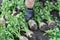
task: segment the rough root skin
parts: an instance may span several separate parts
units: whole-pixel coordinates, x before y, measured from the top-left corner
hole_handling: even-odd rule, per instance
[[[47,24],[43,22],[39,23],[39,28],[41,31],[45,31],[49,29]]]
[[[34,20],[30,20],[28,21],[29,27],[31,30],[37,30],[38,28],[37,24]]]
[[[48,25],[50,29],[53,29],[57,26],[56,25],[54,21],[50,21],[48,24]]]

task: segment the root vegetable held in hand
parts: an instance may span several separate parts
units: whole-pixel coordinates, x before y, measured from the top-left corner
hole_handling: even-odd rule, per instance
[[[28,21],[29,27],[31,30],[37,30],[38,28],[37,24],[34,20],[30,20]]]
[[[39,28],[41,31],[45,31],[49,29],[47,24],[43,22],[39,23]]]

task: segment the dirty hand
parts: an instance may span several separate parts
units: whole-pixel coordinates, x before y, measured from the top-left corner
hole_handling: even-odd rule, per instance
[[[29,8],[33,8],[35,0],[26,0],[25,3],[26,7]]]

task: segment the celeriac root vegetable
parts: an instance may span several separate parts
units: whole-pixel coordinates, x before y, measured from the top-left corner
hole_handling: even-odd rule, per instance
[[[54,21],[50,21],[48,22],[48,26],[50,29],[54,29],[56,27],[56,23]]]
[[[25,33],[26,36],[31,38],[34,33],[33,32],[29,30],[27,33]]]
[[[49,29],[48,25],[46,23],[42,22],[40,23],[39,24],[39,28],[41,31],[45,31]]]
[[[31,30],[37,30],[38,28],[37,24],[34,20],[30,20],[28,21],[29,27]]]
[[[22,35],[20,40],[28,40],[28,38],[24,36],[23,37]]]

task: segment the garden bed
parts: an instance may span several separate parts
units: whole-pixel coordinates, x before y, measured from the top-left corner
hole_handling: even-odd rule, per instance
[[[45,5],[40,4],[39,0],[36,0],[33,10],[34,10],[34,15],[31,19],[35,21],[38,27],[37,26],[37,30],[35,29],[35,31],[33,27],[30,28],[31,24],[29,26],[25,20],[25,17],[24,16],[26,11],[25,2],[24,1],[26,0],[2,0],[4,1],[0,0],[0,5],[1,3],[0,7],[1,5],[0,12],[0,35],[1,33],[0,38],[1,36],[0,40],[21,40],[19,39],[24,40],[47,40],[52,39],[50,40],[55,39],[53,40],[58,40],[59,37],[60,39],[59,33],[60,35],[60,30],[57,28],[60,28],[60,1],[58,0],[56,1],[58,2],[55,1],[50,0],[52,1],[40,1]],[[44,22],[46,25],[43,25]],[[55,27],[56,29],[57,30],[54,29]],[[33,26],[35,27],[35,25]]]

